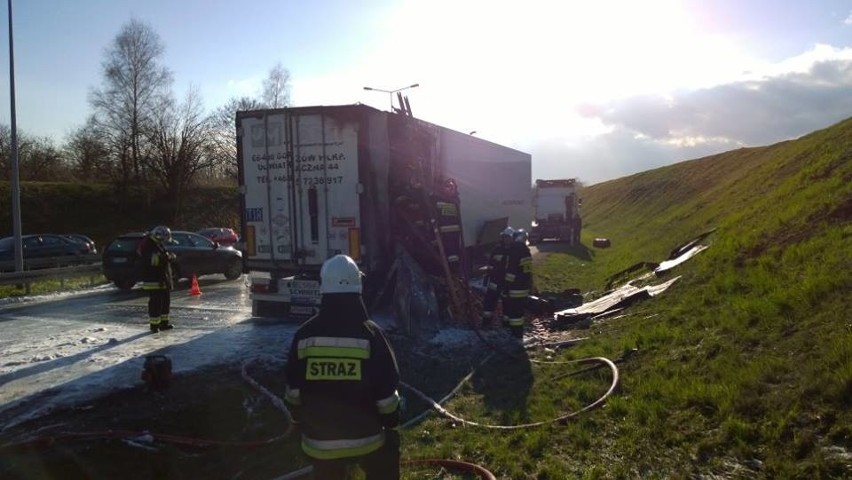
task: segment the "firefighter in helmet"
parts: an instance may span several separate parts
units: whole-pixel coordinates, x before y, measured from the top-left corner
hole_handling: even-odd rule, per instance
[[[525,309],[532,285],[532,256],[527,244],[527,233],[522,229],[514,232],[514,240],[509,250],[505,276],[506,285],[505,286],[503,303],[505,317],[511,334],[518,338],[522,338],[523,332]]]
[[[171,231],[167,226],[161,225],[149,231],[139,244],[137,251],[141,258],[143,268],[142,277],[143,284],[142,288],[149,293],[148,309],[150,329],[152,333],[172,329],[173,325],[170,321],[170,292],[173,288],[173,273],[172,264],[175,259],[175,254],[166,250],[166,245],[171,239]]]
[[[492,326],[494,323],[494,311],[505,287],[505,277],[509,251],[512,245],[515,231],[511,227],[507,227],[500,234],[500,239],[498,244],[492,251],[489,257],[485,279],[486,292],[483,302],[482,322],[483,326]]]
[[[361,294],[362,290],[361,273],[356,263],[347,255],[335,255],[323,264],[320,274],[321,303],[319,312],[298,329],[291,343],[286,370],[286,389],[285,398],[297,427],[301,432],[302,449],[312,462],[315,479],[345,479],[348,465],[357,464],[364,470],[367,479],[399,479],[400,444],[398,431],[400,398],[398,394],[399,372],[393,351],[380,328],[369,319]]]

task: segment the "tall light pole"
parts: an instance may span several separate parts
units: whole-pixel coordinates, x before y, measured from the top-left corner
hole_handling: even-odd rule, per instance
[[[381,89],[377,88],[369,87],[367,86],[363,87],[364,90],[381,92],[389,94],[390,104],[390,109],[393,113],[393,94],[405,90],[417,87],[420,85],[417,83],[411,85],[392,90]],[[405,108],[402,106],[401,104],[401,108]]]
[[[13,31],[12,8],[12,0],[8,0],[9,42],[10,76],[10,93],[11,127],[10,149],[12,169],[12,177],[11,181],[14,246],[15,272],[23,272],[23,267],[22,236],[21,228],[20,194],[19,175],[19,163],[16,133],[16,116],[15,93],[14,67]]]

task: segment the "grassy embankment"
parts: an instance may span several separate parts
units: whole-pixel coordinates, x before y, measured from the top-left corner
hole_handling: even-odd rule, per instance
[[[433,416],[404,433],[404,454],[408,457],[458,458],[487,465],[500,478],[523,479],[603,478],[691,478],[699,474],[718,474],[730,478],[849,478],[852,467],[852,253],[852,119],[796,140],[766,147],[743,149],[682,163],[591,186],[583,191],[585,228],[582,244],[590,246],[594,237],[611,238],[611,249],[578,248],[563,254],[546,247],[536,266],[536,283],[542,291],[578,287],[584,292],[602,290],[608,276],[640,261],[663,261],[673,248],[712,228],[719,229],[707,238],[710,248],[669,274],[682,276],[665,294],[627,309],[625,317],[600,321],[579,335],[592,337],[579,346],[555,355],[564,360],[596,356],[615,358],[629,349],[639,350],[621,365],[621,388],[605,407],[568,424],[516,431],[495,431],[457,425]],[[500,359],[485,365],[446,407],[475,422],[507,424],[546,420],[596,399],[610,383],[608,373],[602,370],[577,376],[560,376],[576,368]]]

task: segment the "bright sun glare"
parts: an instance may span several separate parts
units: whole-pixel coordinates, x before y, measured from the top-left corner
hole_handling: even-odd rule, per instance
[[[418,116],[463,131],[473,131],[506,142],[522,139],[591,135],[603,131],[602,125],[577,114],[581,105],[602,103],[634,94],[666,94],[674,89],[708,86],[731,80],[746,70],[751,61],[729,41],[703,33],[699,22],[676,0],[525,1],[475,0],[460,2],[453,0],[411,1],[385,13],[377,33],[382,39],[379,49],[366,53],[356,70],[343,77],[351,85],[337,89],[380,108],[387,108],[387,96],[360,93],[361,84],[371,85],[381,78],[379,88],[392,88],[417,82],[422,86],[412,93]],[[537,122],[505,122],[505,115],[536,116]],[[310,79],[312,85],[323,85],[327,93],[330,79]],[[308,81],[296,85],[311,88]]]
[[[431,2],[409,2],[393,15],[383,48],[368,65],[374,76],[376,67],[385,70],[389,78],[395,78],[403,71],[417,72],[417,81],[429,86],[416,94],[423,104],[451,107],[453,112],[432,112],[432,117],[455,118],[465,115],[460,110],[489,111],[493,126],[475,125],[471,129],[501,129],[500,113],[509,105],[517,112],[551,121],[535,123],[554,126],[554,132],[514,132],[511,136],[547,136],[552,133],[564,133],[567,127],[580,134],[600,131],[600,125],[573,117],[579,105],[605,101],[637,93],[663,93],[674,88],[706,85],[727,79],[743,68],[746,59],[722,39],[706,36],[677,0],[532,1],[526,2],[436,0]]]

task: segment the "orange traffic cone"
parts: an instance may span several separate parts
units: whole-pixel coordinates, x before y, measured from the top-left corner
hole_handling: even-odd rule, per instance
[[[191,285],[190,295],[197,296],[197,295],[201,295],[202,293],[199,286],[196,274],[193,274]]]

